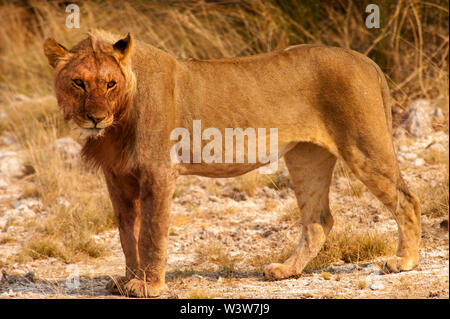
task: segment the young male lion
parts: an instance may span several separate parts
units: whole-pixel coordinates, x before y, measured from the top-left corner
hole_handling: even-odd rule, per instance
[[[285,158],[301,212],[301,232],[299,244],[293,254],[282,264],[274,263],[267,266],[264,272],[266,279],[283,279],[300,274],[307,263],[318,253],[333,225],[328,196],[333,169],[337,158],[343,159],[354,173],[391,211],[398,225],[399,237],[397,254],[386,261],[385,268],[393,272],[409,270],[418,265],[418,247],[421,230],[419,205],[416,198],[408,189],[400,173],[391,137],[391,114],[388,89],[384,75],[378,66],[368,58],[352,50],[314,45],[301,45],[282,50],[249,57],[200,61],[196,60],[182,61],[150,45],[133,40],[130,34],[121,40],[103,32],[95,32],[69,50],[51,39],[45,40],[44,51],[54,71],[54,85],[58,102],[67,120],[73,120],[87,136],[82,154],[86,160],[103,171],[118,222],[121,242],[126,261],[126,275],[107,284],[111,292],[121,291],[131,296],[146,297],[160,295],[164,287],[170,204],[177,176],[194,174],[211,177],[230,177],[240,175],[259,167],[262,163],[190,163],[171,161],[170,151],[175,142],[170,139],[171,130],[184,127],[192,134],[193,120],[201,120],[203,127],[217,128],[223,133],[226,128],[278,128],[278,153]]]

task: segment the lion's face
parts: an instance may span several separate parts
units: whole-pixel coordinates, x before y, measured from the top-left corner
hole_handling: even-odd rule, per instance
[[[114,120],[114,115],[123,100],[125,89],[125,80],[118,65],[112,58],[107,56],[101,57],[95,57],[91,52],[74,58],[55,76],[55,86],[56,96],[59,104],[63,109],[67,117],[72,120],[87,133],[98,134],[104,129],[113,124]]]
[[[54,82],[57,101],[64,113],[65,119],[73,121],[86,136],[100,136],[105,129],[114,124],[115,118],[123,104],[127,89],[126,80],[120,65],[119,54],[123,53],[123,43],[120,51],[112,45],[106,49],[97,44],[93,44],[89,38],[77,44],[70,52],[52,40],[47,40],[44,49],[51,65],[56,67]],[[64,63],[58,67],[58,63],[65,59]]]

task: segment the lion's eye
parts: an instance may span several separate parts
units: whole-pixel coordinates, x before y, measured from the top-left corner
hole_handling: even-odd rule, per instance
[[[85,87],[85,86],[82,80],[78,79],[73,79],[72,82],[75,86],[83,89],[84,91]]]
[[[107,88],[109,89],[113,88],[116,84],[116,82],[115,81],[111,81],[107,83]]]

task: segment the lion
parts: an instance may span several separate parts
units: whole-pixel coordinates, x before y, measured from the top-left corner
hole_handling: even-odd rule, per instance
[[[284,157],[301,214],[299,243],[292,255],[283,263],[273,263],[266,266],[263,276],[268,280],[280,280],[300,275],[305,266],[318,254],[333,226],[333,219],[329,205],[329,190],[336,159],[344,161],[351,170],[390,211],[397,223],[399,236],[396,255],[385,260],[384,267],[389,272],[409,271],[418,265],[418,251],[421,232],[419,203],[415,195],[410,192],[400,172],[392,139],[392,126],[389,89],[383,72],[371,59],[357,52],[343,48],[304,44],[254,56],[205,60],[181,60],[151,45],[136,40],[130,35],[119,37],[103,31],[88,33],[86,38],[69,50],[51,38],[44,42],[44,52],[54,70],[54,87],[58,103],[66,120],[73,121],[86,136],[82,154],[86,161],[103,172],[117,221],[126,264],[125,276],[113,279],[108,285],[109,291],[139,297],[157,297],[164,290],[170,208],[177,177],[183,175],[196,175],[210,177],[234,177],[261,167],[264,163],[196,163],[171,160],[170,153],[175,141],[169,137],[174,128],[183,128],[192,133],[193,120],[201,120],[204,127],[216,128],[222,132],[227,128],[278,128],[278,158]]]

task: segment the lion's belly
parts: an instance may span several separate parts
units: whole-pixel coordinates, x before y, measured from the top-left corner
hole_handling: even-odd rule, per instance
[[[273,163],[274,161],[266,163],[257,162],[255,163],[248,163],[248,156],[247,152],[244,157],[244,163],[207,163],[203,162],[199,163],[179,163],[178,166],[180,175],[197,175],[207,177],[211,177],[220,178],[240,176],[256,169],[266,166],[273,167],[275,171],[271,171],[274,173],[278,167],[278,163]],[[277,160],[283,156],[297,144],[297,142],[291,142],[289,143],[282,143],[277,152]],[[266,174],[272,172],[266,168]]]
[[[258,168],[265,164],[232,163],[229,164],[225,163],[200,163],[196,164],[192,163],[190,164],[182,164],[180,167],[180,175],[195,175],[207,177],[223,178],[226,177],[233,177],[242,175]]]

